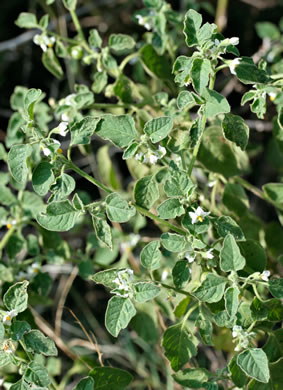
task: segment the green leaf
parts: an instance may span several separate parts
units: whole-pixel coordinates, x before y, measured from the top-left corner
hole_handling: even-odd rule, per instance
[[[186,108],[190,108],[196,104],[194,97],[192,92],[186,91],[181,91],[178,96],[177,99],[177,105],[179,110],[181,111],[185,109]]]
[[[159,193],[158,186],[153,176],[145,176],[136,182],[134,193],[135,200],[138,205],[147,209],[150,209],[153,205],[158,199],[159,197]]]
[[[233,318],[237,313],[239,305],[239,299],[240,291],[237,286],[233,287],[229,287],[225,292],[225,297],[224,295],[225,303],[225,307],[227,312],[229,316]]]
[[[167,137],[168,135],[171,131],[173,127],[173,121],[171,117],[167,116],[163,116],[163,117],[154,118],[147,122],[144,127],[143,131],[148,135],[153,143],[156,143]]]
[[[89,144],[91,140],[91,137],[94,133],[100,120],[100,118],[96,118],[89,116],[87,116],[80,121],[75,123],[70,129],[71,133],[71,141],[70,145],[84,144]]]
[[[24,374],[24,378],[25,380],[34,384],[38,386],[43,387],[48,386],[51,382],[50,378],[49,378],[47,369],[43,366],[39,364],[36,362],[31,362],[28,366]]]
[[[95,390],[121,390],[126,388],[130,384],[133,379],[132,375],[125,371],[117,368],[109,367],[96,367],[88,373],[94,379],[95,385]]]
[[[134,296],[133,296],[136,302],[141,303],[152,300],[153,299],[160,294],[161,290],[158,286],[152,283],[146,282],[138,282],[133,285],[134,287]]]
[[[140,256],[141,265],[147,269],[154,270],[159,268],[160,267],[161,253],[159,249],[160,247],[160,242],[156,240],[157,241],[152,241],[145,246],[142,250]]]
[[[229,113],[230,111],[230,106],[227,100],[224,96],[213,90],[206,88],[205,88],[202,93],[202,97],[204,98],[206,103],[205,104],[204,112],[206,116],[210,118],[222,113]]]
[[[117,193],[113,193],[109,195],[108,195],[105,200],[106,204],[106,209],[107,217],[112,221],[121,223],[129,221],[136,213],[136,209],[132,206],[130,206],[128,202],[124,199]]]
[[[105,325],[109,333],[115,337],[117,337],[121,330],[127,327],[130,321],[135,315],[136,311],[134,306],[129,298],[124,298],[117,296],[113,296],[108,302],[105,318]]]
[[[17,203],[17,199],[15,196],[8,187],[1,185],[0,186],[0,204],[4,205],[5,206],[9,206],[13,204],[13,203]]]
[[[38,223],[43,227],[48,230],[53,231],[67,231],[71,229],[75,224],[77,219],[81,213],[76,209],[72,205],[67,199],[63,201],[53,202],[48,205],[45,212],[40,214],[36,217]]]
[[[227,281],[225,278],[211,273],[208,273],[205,280],[204,280],[199,288],[192,293],[199,299],[199,300],[204,302],[211,303],[220,301],[223,296],[225,289],[225,288]]]
[[[89,37],[88,41],[90,46],[95,49],[96,48],[101,48],[102,42],[102,40],[97,30],[95,29],[91,29],[89,33]],[[99,72],[95,74],[98,74],[102,72]]]
[[[75,181],[72,176],[69,175],[65,173],[62,173],[56,180],[56,184],[52,185],[50,189],[53,193],[52,198],[53,201],[58,201],[65,200],[74,190],[76,185]]]
[[[41,331],[37,330],[32,330],[26,333],[25,333],[23,337],[24,341],[27,351],[31,352],[36,353],[42,354],[46,356],[57,356],[57,349],[53,340],[52,341],[49,337],[45,337],[43,333]]]
[[[145,312],[138,312],[135,317],[131,320],[130,325],[131,327],[138,335],[140,337],[147,343],[151,345],[157,343],[159,339],[159,332],[157,328],[156,323],[154,316],[154,314],[149,314]]]
[[[246,263],[245,258],[241,255],[240,250],[233,235],[231,234],[227,234],[224,240],[222,248],[220,252],[220,264],[221,270],[225,272],[236,271],[240,270],[244,268]]]
[[[221,237],[225,237],[229,234],[233,234],[231,235],[234,236],[235,240],[244,240],[245,238],[243,233],[240,227],[239,226],[231,217],[227,216],[222,216],[217,219],[216,224],[218,232],[218,233]]]
[[[104,71],[100,72],[98,72],[94,74],[93,79],[93,83],[91,87],[91,89],[94,93],[98,94],[101,93],[106,86],[108,81],[108,77],[106,72]]]
[[[92,220],[93,224],[97,238],[109,248],[112,250],[113,247],[112,234],[111,228],[107,222],[108,221],[104,218],[98,218],[94,216],[93,215]]]
[[[134,48],[136,43],[134,39],[130,36],[125,34],[111,34],[109,38],[108,45],[109,47],[114,53],[119,54],[123,54],[128,51]]]
[[[29,170],[28,171],[27,162],[27,158],[31,155],[32,151],[32,147],[28,144],[25,144],[21,145],[13,145],[10,150],[8,154],[8,163],[10,171],[14,179],[19,183],[23,184],[26,182]]]
[[[187,283],[190,278],[190,271],[189,264],[187,260],[181,260],[176,262],[172,270],[172,274],[174,285],[178,288],[183,288]]]
[[[159,56],[151,44],[146,44],[141,48],[140,52],[141,58],[142,60],[149,69],[151,71],[160,79],[163,80],[170,80],[172,79],[171,70],[171,65],[168,60],[166,56],[164,55]]]
[[[57,78],[59,79],[59,80],[63,78],[64,74],[63,70],[59,61],[55,54],[53,49],[52,48],[48,48],[42,55],[42,60],[43,64],[47,70]]]
[[[260,38],[265,39],[263,38],[268,38],[271,40],[275,40],[280,39],[280,32],[279,30],[273,23],[269,22],[259,22],[255,24],[255,28],[257,33]]]
[[[166,200],[158,206],[157,210],[160,218],[163,219],[173,219],[185,213],[185,210],[183,206],[177,198],[172,198]]]
[[[211,75],[212,71],[210,60],[206,59],[199,58],[195,58],[193,61],[192,66],[190,71],[190,75],[195,91],[201,95],[203,94],[204,90],[207,86],[209,81],[210,73]],[[208,99],[211,101],[211,97]]]
[[[248,144],[249,136],[249,128],[242,117],[228,113],[229,114],[225,114],[224,120],[222,122],[222,127],[225,138],[233,142],[243,150],[245,150]]]
[[[188,362],[191,358],[197,354],[197,350],[193,336],[191,333],[189,333],[185,325],[181,322],[168,328],[163,334],[162,343],[165,352],[164,353],[167,358],[170,362],[172,369],[175,371],[179,370],[182,366]]]
[[[170,163],[170,167],[169,176],[165,182],[164,189],[165,192],[168,197],[187,197],[188,193],[194,186],[191,180],[188,176],[186,172],[180,170],[177,166]]]
[[[283,299],[283,278],[277,279],[274,278],[269,281],[269,290],[272,295],[276,298],[281,299]]]
[[[121,185],[116,174],[115,168],[113,163],[109,155],[109,150],[111,146],[109,144],[101,147],[97,150],[96,156],[98,167],[99,172],[99,176],[104,184],[116,190],[120,189]]]
[[[193,369],[189,368],[187,368],[181,371],[180,371],[173,375],[174,380],[181,385],[185,387],[187,387],[191,389],[197,389],[204,388],[203,386],[209,379],[212,375],[206,369],[200,368]]]
[[[103,271],[98,272],[96,273],[92,276],[89,278],[92,280],[96,283],[99,284],[101,284],[108,288],[113,289],[117,287],[117,284],[112,281],[117,278],[120,271],[125,270],[122,268],[120,269],[111,269]]]
[[[5,329],[3,324],[2,323],[1,321],[0,323],[0,340],[1,344],[4,339],[5,337]]]
[[[124,115],[116,116],[109,114],[107,114],[102,117],[96,128],[96,132],[100,137],[104,139],[109,140],[115,145],[121,148],[127,147],[137,136],[137,131],[136,131],[134,119],[129,115]]]
[[[212,336],[213,332],[213,327],[211,321],[212,320],[200,318],[196,321],[195,325],[198,329],[202,340],[204,344],[212,346],[213,344]]]
[[[63,0],[63,3],[66,9],[68,9],[70,11],[75,11],[77,4],[77,0]]]
[[[39,195],[42,196],[46,195],[52,183],[54,182],[55,178],[53,173],[52,166],[51,164],[45,161],[41,161],[37,166],[33,173],[32,178],[32,183],[34,191]]]
[[[281,208],[283,209],[283,183],[268,183],[263,186],[263,189],[266,196],[275,203]]]
[[[236,183],[226,183],[225,185],[223,197],[223,203],[227,208],[228,209],[234,212],[239,216],[242,217],[246,212],[249,207],[249,199],[245,191],[241,185]]]
[[[0,367],[4,367],[6,365],[11,363],[12,362],[10,354],[8,354],[4,351],[0,350]]]
[[[31,328],[29,324],[25,321],[14,321],[11,326],[11,333],[12,331],[11,337],[14,341],[18,341],[22,338],[25,333],[31,330]]]
[[[25,12],[21,12],[23,13],[20,13],[16,21],[15,22],[16,25],[21,28],[26,28],[30,29],[31,28],[38,28],[38,24],[36,16],[34,14]]]
[[[128,104],[132,103],[133,100],[132,93],[135,87],[132,81],[127,77],[122,74],[117,78],[117,79],[113,87],[113,91],[116,96],[123,102]]]
[[[185,249],[186,243],[186,238],[183,236],[173,233],[163,233],[161,236],[161,240],[162,244],[165,248],[166,249],[172,252],[180,252]]]
[[[260,382],[268,383],[270,378],[270,374],[268,365],[268,361],[265,353],[262,349],[258,348],[251,348],[253,349],[248,349],[240,353],[237,358],[237,363],[240,367],[248,376],[253,378]]]
[[[72,389],[75,390],[94,390],[94,382],[93,378],[88,376],[80,380],[78,384]]]
[[[264,249],[257,241],[253,240],[247,240],[242,242],[238,242],[238,244],[240,248],[242,254],[246,260],[246,265],[244,269],[246,273],[251,274],[255,272],[262,272],[265,270],[267,261],[266,254]]]
[[[199,31],[202,23],[202,16],[197,12],[192,9],[191,9],[186,13],[184,23],[184,33],[186,38],[186,42],[189,47],[199,45],[198,34]]]
[[[235,71],[238,78],[242,83],[247,84],[264,84],[270,82],[270,79],[268,75],[265,70],[261,69],[260,69],[254,64],[252,59],[249,57],[242,57],[240,63],[235,67]]]
[[[24,97],[24,109],[26,114],[28,118],[33,119],[34,115],[33,116],[34,106],[35,104],[41,96],[42,92],[40,89],[36,89],[32,88],[27,91]]]
[[[240,368],[237,364],[237,355],[234,355],[234,356],[230,362],[228,367],[231,374],[231,377],[233,382],[237,387],[242,388],[245,386],[248,380],[248,378]]]
[[[222,174],[227,178],[235,175],[239,175],[245,172],[249,169],[249,163],[247,154],[223,137],[223,133],[221,128],[217,126],[211,126],[205,130],[202,140],[198,155],[198,160],[210,171]]]
[[[4,304],[9,311],[14,310],[18,313],[25,311],[27,307],[28,303],[28,299],[27,288],[30,282],[26,281],[22,281],[24,282],[19,282],[10,287],[5,294],[3,298],[3,300]]]

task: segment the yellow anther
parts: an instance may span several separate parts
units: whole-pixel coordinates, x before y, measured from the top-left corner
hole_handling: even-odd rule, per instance
[[[6,321],[11,321],[11,318],[8,314],[6,317]]]
[[[60,148],[56,151],[61,154],[63,153],[63,150]]]
[[[271,102],[273,102],[275,100],[276,96],[271,96],[269,97]]]
[[[203,217],[202,216],[198,216],[197,218],[199,222],[203,222]]]
[[[8,223],[7,223],[6,227],[8,228],[6,229],[11,229],[12,228],[12,224]]]

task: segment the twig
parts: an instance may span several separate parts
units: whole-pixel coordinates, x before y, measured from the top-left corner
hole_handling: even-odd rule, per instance
[[[66,282],[62,293],[59,300],[58,305],[56,312],[55,319],[55,332],[56,336],[60,337],[61,335],[61,323],[63,311],[65,303],[67,296],[78,273],[78,268],[74,267],[71,273]]]

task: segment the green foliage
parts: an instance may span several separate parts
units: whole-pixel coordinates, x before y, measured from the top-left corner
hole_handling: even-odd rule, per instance
[[[270,44],[263,58],[258,61],[241,56],[237,48],[238,38],[225,38],[213,23],[203,23],[203,16],[196,11],[207,3],[191,1],[185,15],[176,11],[164,0],[143,0],[144,8],[135,12],[132,18],[122,15],[128,28],[132,20],[148,31],[144,34],[114,31],[108,36],[102,34],[104,23],[98,23],[98,31],[81,25],[75,10],[82,5],[75,0],[63,0],[67,24],[72,21],[69,37],[64,36],[51,28],[56,25],[54,0],[46,0],[44,8],[49,11],[38,20],[34,14],[22,12],[16,22],[17,27],[38,29],[33,41],[42,49],[42,64],[57,80],[50,97],[39,89],[16,86],[11,98],[12,115],[9,120],[5,145],[0,144],[0,161],[4,169],[0,176],[0,218],[1,236],[0,373],[9,389],[61,389],[73,386],[74,390],[168,389],[180,387],[196,389],[279,389],[282,383],[282,280],[278,271],[282,263],[282,233],[283,187],[280,166],[283,138],[282,50],[281,27],[262,21],[255,26],[258,36]],[[230,107],[230,78],[237,78],[236,91],[242,92],[241,106],[249,102],[251,114],[272,124],[274,130],[267,135],[272,141],[265,151],[276,161],[270,182],[260,180],[262,190],[240,177],[252,172],[254,159],[261,153],[255,134],[249,140],[248,108]],[[270,216],[279,219],[269,223],[264,212],[256,213],[265,201],[277,211]],[[220,351],[221,363],[215,361],[213,349]],[[253,197],[261,198],[262,203],[256,204]],[[233,113],[243,112],[246,119]],[[118,5],[132,8],[135,4]]]

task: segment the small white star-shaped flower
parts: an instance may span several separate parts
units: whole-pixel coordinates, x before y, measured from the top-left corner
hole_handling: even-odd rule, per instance
[[[229,39],[229,43],[233,45],[234,45],[234,46],[239,44],[239,38],[237,37],[233,37]]]
[[[59,131],[59,134],[64,137],[67,134],[68,122],[63,121],[63,122],[60,123],[58,127]]]
[[[45,146],[42,150],[44,155],[47,156],[49,156],[51,153],[50,149],[46,147]]]
[[[241,58],[236,58],[232,60],[229,66],[230,72],[235,75],[236,75],[236,71],[235,70],[236,66],[240,64],[241,60]]]
[[[6,312],[5,316],[4,314],[3,320],[2,320],[5,325],[11,326],[11,322],[13,318],[17,316],[17,314],[16,310],[12,309],[14,310],[12,310],[8,312]]]
[[[213,259],[214,257],[213,253],[212,255],[213,248],[209,249],[206,253],[206,258],[209,259]]]
[[[194,262],[195,258],[196,258],[196,254],[193,252],[186,252],[185,255],[185,257],[188,261],[190,263]]]
[[[189,215],[191,219],[193,225],[194,224],[197,222],[203,222],[204,218],[210,214],[210,212],[205,212],[200,206],[193,212],[189,212]]]
[[[260,274],[261,279],[268,282],[269,281],[270,271],[268,270],[264,270],[266,271],[263,271],[261,275]]]
[[[232,337],[234,338],[238,337],[241,333],[242,331],[242,327],[238,325],[234,325],[232,331]]]

